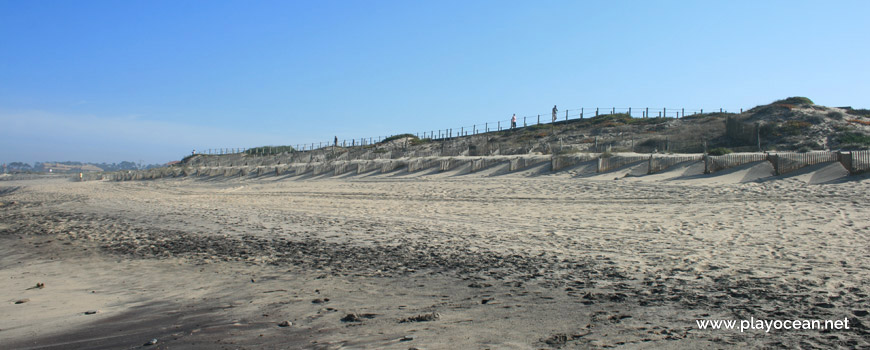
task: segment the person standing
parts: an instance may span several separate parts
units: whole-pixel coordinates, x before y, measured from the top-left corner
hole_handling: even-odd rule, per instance
[[[511,119],[511,129],[515,129],[516,127],[516,116],[514,113]]]
[[[334,141],[334,146],[337,147],[337,143],[338,141],[337,136],[335,136]]]
[[[558,111],[556,106],[555,104],[552,110],[552,122],[555,123],[557,119],[557,113]]]

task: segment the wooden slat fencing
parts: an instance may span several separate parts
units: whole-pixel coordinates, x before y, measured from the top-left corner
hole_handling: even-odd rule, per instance
[[[189,176],[212,177],[241,177],[253,175],[260,176],[273,173],[277,176],[288,173],[298,176],[312,171],[313,175],[329,173],[337,175],[353,172],[360,174],[377,169],[384,173],[393,171],[404,166],[411,172],[427,169],[451,170],[469,163],[471,173],[502,163],[509,162],[509,171],[517,171],[547,162],[551,164],[550,170],[555,171],[597,159],[597,172],[605,172],[646,160],[649,165],[648,174],[654,174],[681,163],[704,160],[705,168],[704,172],[709,174],[726,169],[760,161],[771,161],[777,175],[786,174],[811,165],[839,161],[852,175],[870,171],[870,151],[835,152],[831,151],[817,151],[804,153],[789,152],[767,153],[735,153],[719,156],[692,154],[664,155],[616,154],[602,158],[598,154],[586,153],[548,156],[544,155],[479,157],[474,159],[462,158],[431,157],[411,159],[344,160],[336,161],[283,163],[285,165],[253,165],[243,162],[236,166],[213,166],[199,165],[159,168],[144,170],[85,174],[84,180],[101,180],[124,181]],[[298,159],[312,160],[309,154]],[[196,161],[200,164],[208,164],[209,162]],[[282,163],[276,158],[274,163]],[[281,155],[289,159],[289,155]]]
[[[470,172],[476,172],[487,168],[493,166],[497,164],[506,162],[506,160],[501,158],[488,158],[484,157],[486,158],[473,159]]]
[[[776,176],[792,172],[807,166],[829,162],[837,162],[839,158],[837,152],[819,151],[821,152],[793,153],[778,153],[769,155],[769,159],[774,166]]]
[[[859,174],[870,171],[870,151],[864,150],[866,151],[858,151],[844,152],[840,153],[839,160],[844,167],[853,175]]]
[[[334,162],[335,165],[334,170],[334,176],[338,176],[349,172],[353,170],[353,167],[351,167],[355,164],[348,161],[341,161],[337,162]]]
[[[510,159],[510,171],[515,171],[523,169],[546,162],[550,161],[549,157],[543,157],[537,158],[539,157],[532,158],[520,157],[518,158],[514,158]]]
[[[390,172],[402,166],[406,166],[407,162],[395,160],[388,160],[390,161],[383,162],[381,166],[381,172],[384,173]]]
[[[560,155],[553,155],[551,162],[551,171],[557,171],[569,167],[574,166],[587,161],[591,161],[597,158],[599,156],[596,154],[590,154],[582,153],[584,154]]]
[[[705,173],[708,174],[746,164],[763,161],[767,160],[767,153],[734,153],[718,156],[707,156],[705,159]]]
[[[420,159],[412,159],[408,160],[408,172],[415,172],[421,170],[435,167],[436,165],[440,166],[440,161],[436,158],[422,158]]]
[[[667,169],[681,163],[688,162],[700,161],[704,159],[704,154],[697,154],[695,155],[651,155],[649,159],[649,165],[648,174],[653,174]]]
[[[598,158],[597,172],[605,172],[613,170],[630,164],[639,162],[644,161],[648,161],[649,156],[643,155],[628,155],[624,156],[620,155],[614,155],[604,158]]]

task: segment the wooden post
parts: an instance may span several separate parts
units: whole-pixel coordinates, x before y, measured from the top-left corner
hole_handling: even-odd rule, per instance
[[[682,117],[685,117],[685,110],[686,109],[682,108],[682,112],[681,113]]]
[[[599,108],[596,108],[595,116],[597,117],[599,114]]]
[[[760,152],[762,151],[761,147],[760,132],[760,123],[756,123],[756,131],[757,141],[758,151]]]
[[[645,118],[648,118],[649,116],[649,108],[647,107],[645,111]]]
[[[585,108],[581,107],[580,119],[583,119],[584,115],[584,109]]]
[[[538,114],[537,119],[537,124],[540,124],[540,114]]]
[[[615,114],[615,107],[612,107],[612,110],[611,115],[614,114]]]
[[[628,109],[628,115],[631,116],[632,112],[632,110],[630,106]]]
[[[526,117],[524,115],[523,119],[524,127],[528,126],[527,125],[526,121]]]

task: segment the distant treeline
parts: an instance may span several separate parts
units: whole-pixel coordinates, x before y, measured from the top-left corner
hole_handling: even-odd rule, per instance
[[[54,172],[69,172],[92,171],[110,171],[133,170],[148,169],[161,167],[165,164],[150,164],[144,165],[129,161],[123,161],[119,163],[90,163],[70,161],[62,162],[35,162],[32,164],[21,162],[13,162],[0,166],[0,171],[7,172],[49,172],[49,168]]]

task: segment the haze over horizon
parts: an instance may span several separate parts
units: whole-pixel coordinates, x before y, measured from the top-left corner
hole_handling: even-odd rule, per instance
[[[719,3],[681,1],[554,2],[536,3],[481,1],[410,2],[392,1],[356,2],[169,2],[29,2],[0,0],[0,163],[56,161],[164,163],[182,158],[194,149],[288,145],[443,129],[548,112],[555,103],[561,111],[582,107],[723,108],[734,111],[792,96],[807,96],[820,105],[870,108],[870,73],[865,62],[870,50],[865,43],[870,27],[864,16],[870,12],[870,2],[742,1]]]

